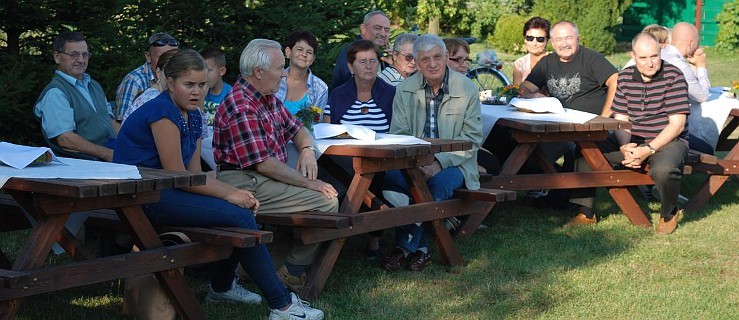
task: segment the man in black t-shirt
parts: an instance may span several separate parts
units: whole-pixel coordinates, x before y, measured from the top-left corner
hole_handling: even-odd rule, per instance
[[[551,42],[556,54],[546,56],[534,66],[531,72],[521,86],[523,98],[541,96],[540,89],[545,88],[550,96],[558,98],[566,108],[589,112],[607,117],[611,115],[611,105],[616,91],[617,69],[599,53],[579,45],[579,31],[574,23],[567,21],[560,21],[553,26],[550,33]]]

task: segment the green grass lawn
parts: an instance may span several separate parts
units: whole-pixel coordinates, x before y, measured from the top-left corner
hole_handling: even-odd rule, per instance
[[[690,319],[735,319],[739,313],[739,202],[739,183],[730,181],[702,212],[683,217],[674,235],[656,236],[652,230],[631,225],[603,189],[599,192],[596,209],[602,221],[595,226],[567,230],[560,227],[568,218],[570,213],[534,206],[524,200],[498,204],[485,222],[490,228],[457,243],[467,265],[450,270],[434,251],[434,264],[422,273],[399,272],[387,273],[357,253],[363,239],[351,238],[329,279],[323,294],[312,304],[326,311],[327,319]],[[17,319],[120,319],[121,295],[116,293],[116,284],[106,283],[26,298]],[[264,319],[268,314],[266,306],[213,305],[202,303],[210,319]],[[683,193],[690,195],[704,176],[692,175],[683,182]],[[643,201],[637,194],[637,199],[656,222],[659,203]],[[204,297],[206,283],[201,280],[187,279],[200,300]],[[20,234],[0,237],[1,248],[15,247]],[[391,245],[391,232],[386,232],[384,244]]]

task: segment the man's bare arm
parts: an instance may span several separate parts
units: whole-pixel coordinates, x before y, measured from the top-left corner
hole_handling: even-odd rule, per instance
[[[72,131],[68,131],[56,137],[57,143],[61,148],[66,149],[85,154],[94,156],[100,159],[108,162],[112,161],[113,150],[106,147],[97,145],[85,139]]]
[[[602,108],[601,116],[606,117],[610,117],[613,113],[611,109],[614,97],[617,89],[617,85],[618,73],[614,73],[609,77],[605,83],[607,87],[607,95],[606,99]]]

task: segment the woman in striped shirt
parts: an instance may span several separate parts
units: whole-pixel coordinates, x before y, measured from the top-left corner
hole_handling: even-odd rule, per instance
[[[372,41],[364,40],[358,40],[350,44],[347,50],[347,63],[353,77],[353,81],[348,81],[332,91],[324,112],[324,122],[361,125],[380,133],[388,133],[392,112],[392,103],[395,92],[395,87],[388,84],[383,80],[377,77],[380,60],[380,50]]]

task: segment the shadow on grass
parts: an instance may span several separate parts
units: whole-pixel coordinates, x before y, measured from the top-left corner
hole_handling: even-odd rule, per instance
[[[496,319],[510,317],[535,317],[567,299],[566,286],[572,285],[558,279],[560,274],[575,271],[580,267],[596,265],[626,250],[635,242],[633,238],[648,234],[641,229],[599,227],[584,227],[565,230],[560,227],[570,216],[566,213],[528,206],[522,202],[498,204],[486,221],[489,228],[457,243],[467,265],[449,270],[433,247],[434,264],[422,273],[403,272],[387,273],[379,268],[378,262],[368,262],[357,253],[361,246],[347,245],[330,277],[320,301],[338,302],[352,306],[328,306],[326,313],[337,319],[396,319],[416,317],[454,319]],[[392,248],[391,232],[386,232],[383,241]]]

